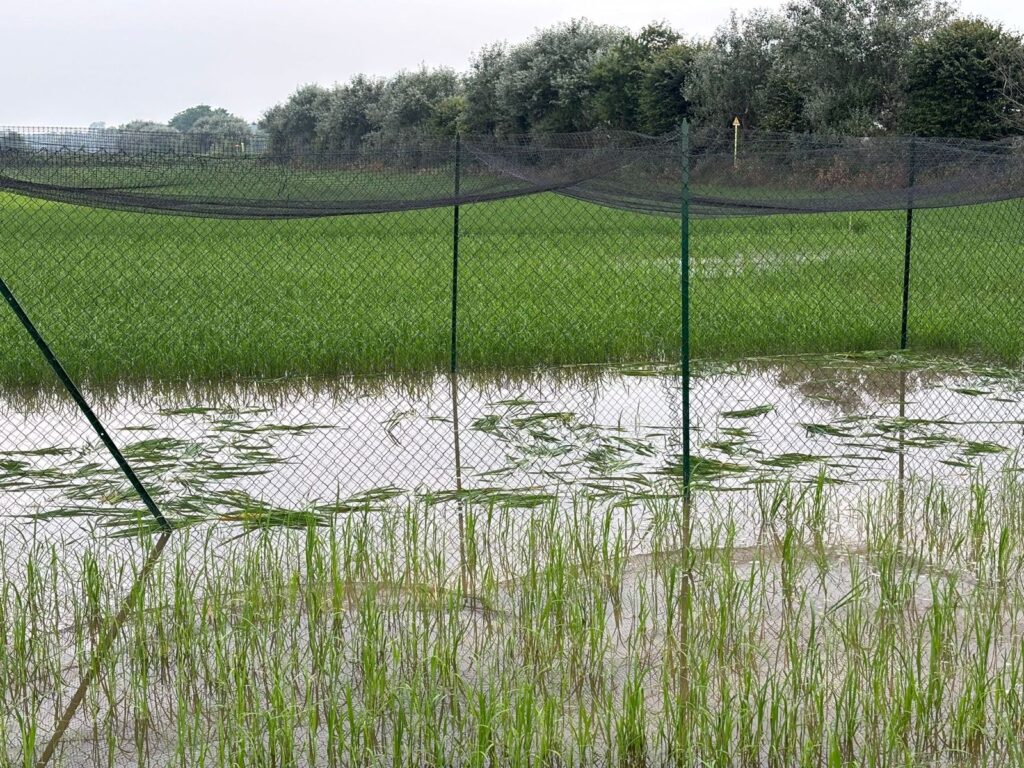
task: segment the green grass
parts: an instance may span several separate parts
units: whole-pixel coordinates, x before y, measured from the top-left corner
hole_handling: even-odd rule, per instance
[[[783,484],[764,485],[751,505],[697,493],[691,549],[677,501],[602,507],[566,498],[525,511],[469,504],[457,521],[453,509],[417,506],[339,516],[326,528],[271,529],[241,537],[229,526],[178,531],[160,554],[151,540],[125,541],[0,538],[0,767],[34,765],[83,675],[89,684],[55,753],[54,765],[325,766],[562,766],[737,765],[744,766],[1023,765],[1024,686],[1024,492],[1018,470],[951,487],[921,482],[870,491],[851,504],[822,485],[801,489]],[[136,588],[148,551],[151,573]]]
[[[0,270],[74,377],[96,383],[153,378],[319,375],[444,368],[449,360],[452,212],[446,209],[292,222],[210,220],[102,211],[2,195],[0,199]],[[550,195],[463,207],[459,301],[460,359],[464,366],[495,368],[526,365],[678,359],[680,333],[678,221],[606,209]],[[693,221],[693,352],[703,358],[893,348],[899,343],[904,231],[903,213],[888,212]],[[919,350],[967,352],[1017,364],[1024,356],[1024,270],[1019,269],[1023,204],[1017,201],[971,208],[917,212],[911,298],[910,343]],[[0,382],[8,386],[47,383],[53,379],[9,311],[0,312]]]

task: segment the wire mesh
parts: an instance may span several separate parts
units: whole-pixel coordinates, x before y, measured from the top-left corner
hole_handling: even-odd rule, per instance
[[[900,514],[912,505],[917,483],[962,484],[1015,467],[1024,421],[1021,158],[1013,144],[744,134],[736,157],[731,137],[615,134],[435,139],[328,155],[197,137],[21,128],[0,131],[0,279],[76,385],[172,530],[162,529],[13,312],[0,313],[3,430],[0,439],[4,641],[0,765],[186,765],[513,764],[556,759],[572,764],[653,764],[699,748],[687,741],[725,682],[691,683],[670,642],[643,647],[648,633],[675,638],[681,610],[699,645],[703,616],[686,551],[716,542],[726,519],[732,547],[762,542],[767,508],[811,506],[803,526],[837,546],[867,535],[846,515],[872,494],[898,492]],[[589,556],[618,571],[617,590],[581,579],[539,613],[511,589],[564,561],[587,564]],[[566,628],[588,611],[614,615],[615,630],[579,630],[590,646],[565,646]],[[638,565],[683,543],[684,560],[647,584]],[[764,735],[725,739],[767,760]],[[625,704],[638,691],[655,703],[643,719]],[[820,495],[829,497],[827,525],[814,517]],[[782,642],[788,629],[771,623],[766,635]]]

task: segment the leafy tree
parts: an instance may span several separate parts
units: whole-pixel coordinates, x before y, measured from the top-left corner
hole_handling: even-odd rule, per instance
[[[722,125],[738,114],[747,126],[789,130],[811,129],[823,132],[874,133],[896,129],[905,94],[907,53],[914,41],[928,35],[948,20],[951,8],[935,0],[791,0],[779,14],[759,11],[741,17],[734,14],[695,58],[694,75],[686,92],[703,122]]]
[[[691,111],[700,123],[725,127],[738,115],[746,126],[758,126],[758,106],[770,72],[776,66],[779,46],[786,32],[785,21],[780,16],[763,11],[756,11],[742,18],[733,12],[728,22],[717,30],[707,44],[698,47],[694,53],[690,77],[684,85],[684,95],[691,105]]]
[[[512,118],[502,112],[504,105],[499,98],[500,81],[504,77],[508,59],[508,53],[505,44],[498,43],[484,48],[476,54],[471,62],[470,72],[465,79],[463,85],[465,104],[463,119],[464,128],[470,133],[494,133],[500,125],[508,125]]]
[[[908,103],[903,126],[910,132],[928,136],[952,135],[978,139],[990,139],[1006,135],[1018,121],[1019,107],[1012,99],[1013,68],[1006,69],[1005,63],[1020,55],[1021,41],[998,26],[976,19],[953,21],[930,38],[915,45],[909,61]]]
[[[447,97],[434,105],[431,117],[427,123],[427,127],[434,133],[445,136],[453,136],[457,131],[462,129],[463,116],[466,110],[466,99],[464,95],[458,94]]]
[[[595,123],[621,129],[639,129],[641,124],[640,105],[647,75],[653,59],[677,43],[679,35],[664,24],[653,24],[644,28],[638,36],[626,35],[596,57],[591,69],[592,93],[590,99],[590,110]],[[681,72],[677,79],[681,82]]]
[[[377,131],[384,137],[391,138],[398,136],[410,129],[424,128],[439,129],[444,122],[438,118],[442,103],[447,103],[446,109],[451,110],[453,103],[448,101],[459,95],[459,79],[454,70],[448,68],[428,69],[424,67],[417,70],[399,73],[386,82],[380,97],[376,110]]]
[[[809,130],[810,126],[805,114],[806,106],[806,96],[798,80],[783,62],[777,62],[769,72],[757,96],[758,127],[763,130],[781,132],[803,132]]]
[[[1015,36],[996,52],[993,58],[1003,90],[1003,95],[1007,101],[1009,113],[1007,117],[1008,126],[1013,133],[1018,134],[1024,133],[1024,42],[1019,36]]]
[[[135,120],[121,126],[117,130],[117,147],[120,151],[129,153],[148,152],[171,152],[180,148],[182,135],[179,131],[164,124],[151,121]]]
[[[318,127],[330,110],[331,100],[330,92],[318,85],[307,85],[301,87],[285,102],[269,109],[260,122],[260,127],[267,132],[270,154],[311,151],[316,150]]]
[[[785,74],[779,83],[798,84],[802,95],[804,119],[810,128],[817,131],[857,134],[875,133],[895,129],[904,103],[907,54],[916,40],[928,35],[948,20],[952,11],[947,4],[933,0],[793,0],[786,6],[775,66],[783,68]]]
[[[683,119],[691,116],[692,106],[686,95],[686,86],[692,72],[697,49],[689,44],[677,42],[656,52],[644,65],[641,86],[637,101],[638,127],[647,133],[658,134],[670,131],[677,127]]]
[[[316,134],[318,147],[325,151],[350,151],[358,148],[366,136],[379,127],[379,105],[385,85],[383,81],[357,74],[348,84],[335,87],[327,97],[327,108],[317,125]]]
[[[593,89],[590,66],[600,55],[626,37],[622,30],[594,24],[585,20],[574,20],[541,31],[525,43],[510,49],[496,89],[501,121],[496,129],[506,132],[569,132],[589,129],[593,124],[586,108]]]
[[[252,133],[250,125],[243,119],[226,113],[222,114],[217,113],[198,118],[194,123],[187,134],[197,142],[197,148],[201,151],[206,152],[215,151],[223,153],[236,153],[244,151],[244,146],[247,141],[251,141]]]
[[[222,116],[229,116],[228,110],[221,108],[214,108],[205,104],[200,104],[186,109],[179,112],[168,121],[168,125],[182,133],[187,133],[194,125],[198,120],[219,115]]]

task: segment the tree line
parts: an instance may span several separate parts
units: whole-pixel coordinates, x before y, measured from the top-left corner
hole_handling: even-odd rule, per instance
[[[191,149],[205,152],[235,152],[244,151],[245,142],[252,142],[254,132],[252,126],[242,118],[230,113],[225,109],[202,104],[185,109],[173,116],[166,124],[144,120],[135,120],[120,126],[116,131],[120,143],[125,150],[142,145],[152,149],[172,149],[186,141]]]
[[[214,108],[205,104],[191,107],[180,112],[165,123],[148,120],[134,120],[117,127],[109,127],[103,122],[94,123],[87,129],[71,129],[35,130],[25,136],[12,129],[0,130],[0,154],[27,151],[34,147],[81,149],[90,151],[171,153],[183,151],[219,154],[236,154],[262,151],[266,144],[266,134],[256,126],[222,108]]]
[[[614,129],[656,134],[674,129],[685,117],[699,125],[727,127],[738,116],[744,127],[771,131],[866,135],[893,133],[991,139],[1024,133],[1024,45],[1020,36],[984,19],[958,17],[949,5],[935,0],[790,0],[778,11],[762,10],[732,17],[707,39],[693,39],[663,23],[652,23],[638,32],[577,20],[544,29],[523,43],[487,45],[474,56],[467,72],[425,67],[381,79],[359,75],[332,87],[306,85],[266,112],[260,123],[273,150],[300,147],[320,151],[346,150],[397,141],[409,133],[543,133]]]
[[[744,127],[767,131],[854,135],[910,134],[987,140],[1024,134],[1024,41],[1021,36],[985,19],[960,17],[942,0],[788,0],[779,10],[734,14],[707,39],[692,38],[660,21],[635,32],[580,19],[541,30],[520,44],[494,43],[477,51],[464,74],[449,68],[421,68],[380,79],[360,74],[332,87],[307,84],[267,111],[256,127],[223,109],[201,104],[179,112],[166,123],[139,120],[100,132],[113,149],[187,147],[211,152],[290,151],[334,152],[396,144],[408,135],[499,134],[543,134],[608,129],[660,134],[676,128],[684,118],[701,127],[726,129],[737,116]],[[0,135],[0,151],[16,149],[21,136]]]

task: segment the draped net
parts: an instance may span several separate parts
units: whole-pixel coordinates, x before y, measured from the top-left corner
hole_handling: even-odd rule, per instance
[[[464,136],[459,139],[412,135],[347,151],[317,151],[306,146],[274,147],[227,143],[217,137],[143,132],[0,128],[0,190],[39,199],[118,210],[239,219],[310,218],[450,206],[551,192],[611,207],[654,214],[679,215],[683,193],[683,167],[690,169],[690,215],[699,217],[951,207],[1024,197],[1024,148],[1017,143],[899,137],[854,138],[744,131],[736,151],[731,132],[698,131],[655,136],[610,131],[533,136]]]

